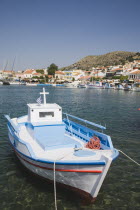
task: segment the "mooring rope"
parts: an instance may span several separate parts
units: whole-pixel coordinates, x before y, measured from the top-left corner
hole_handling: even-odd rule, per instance
[[[120,152],[129,159],[139,166],[140,166],[140,164],[130,157],[123,152],[124,151],[118,150]]]
[[[56,193],[56,181],[55,168],[55,160],[54,162],[54,194],[55,206],[55,210],[57,210],[57,206]]]
[[[56,172],[55,174],[56,170],[55,167],[56,169],[56,161],[60,160],[70,154],[72,152],[69,152],[69,153],[58,159],[54,161],[54,168],[53,166],[54,172],[54,194],[55,206],[55,210],[57,210],[57,205],[56,190]],[[140,164],[133,159],[127,155],[122,151],[118,149],[119,153],[120,152],[129,159],[133,162],[139,166],[140,166]],[[75,152],[77,150],[83,149],[81,148],[74,148]]]
[[[54,165],[53,169],[54,175],[54,194],[55,206],[55,210],[57,210],[57,203],[56,190],[56,161],[63,159],[63,158],[72,153],[74,152],[72,151],[70,151],[70,152],[62,156],[62,157],[55,160],[54,161]],[[73,149],[75,149],[74,147]]]

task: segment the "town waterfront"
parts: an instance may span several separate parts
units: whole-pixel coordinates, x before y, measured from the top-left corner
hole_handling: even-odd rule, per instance
[[[106,133],[111,136],[113,143],[116,148],[121,150],[138,162],[140,158],[140,151],[139,147],[140,143],[140,111],[137,110],[140,108],[140,92],[122,91],[118,91],[110,89],[76,89],[60,87],[46,87],[46,90],[50,93],[47,97],[47,102],[52,103],[57,103],[63,108],[63,112],[69,113],[85,119],[106,125],[107,129]],[[31,209],[35,210],[42,209],[48,209],[49,210],[54,209],[54,198],[53,185],[44,182],[26,172],[15,156],[8,142],[6,122],[4,118],[4,114],[10,114],[11,117],[15,117],[25,115],[27,112],[27,103],[34,103],[39,95],[38,93],[42,90],[41,86],[30,87],[26,86],[0,86],[0,167],[1,171],[0,176],[0,209],[12,210],[19,209]],[[75,194],[70,191],[57,187],[57,199],[58,209],[78,210],[81,209],[131,209],[140,209],[140,203],[139,199],[140,195],[140,183],[139,174],[140,170],[138,166],[120,154],[119,158],[112,165],[103,184],[99,194],[95,203],[89,206],[83,205],[80,199]]]

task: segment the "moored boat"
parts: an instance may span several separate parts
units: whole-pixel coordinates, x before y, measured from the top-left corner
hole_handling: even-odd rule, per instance
[[[140,92],[140,83],[134,83],[132,87],[132,91],[139,92]]]
[[[87,88],[87,84],[83,84],[85,83],[81,84],[83,83],[77,85],[78,88]]]
[[[102,83],[103,82],[99,82],[98,81],[90,83],[87,85],[87,88],[100,89],[102,89],[103,88]]]
[[[10,85],[9,81],[3,81],[3,85]]]
[[[70,88],[77,88],[80,83],[79,81],[75,81],[68,83],[64,83],[64,86]]]
[[[106,89],[115,89],[114,85],[113,85],[109,83],[105,83],[103,88]]]
[[[8,133],[10,142],[17,156],[23,165],[32,172],[42,177],[59,183],[65,186],[71,187],[75,190],[78,189],[84,196],[88,197],[93,201],[97,196],[106,175],[110,167],[112,161],[116,159],[119,153],[113,146],[110,136],[103,133],[106,128],[93,122],[88,121],[72,115],[64,113],[66,117],[62,119],[62,109],[59,105],[54,103],[52,104],[46,103],[46,93],[44,87],[42,94],[45,101],[41,104],[41,97],[37,98],[37,103],[33,104],[27,104],[28,108],[28,115],[11,119],[8,115],[4,116],[8,119]],[[101,129],[101,132],[91,129],[76,122],[74,120],[88,124]]]
[[[124,86],[124,91],[130,91],[132,87],[130,86],[132,85],[126,84]]]
[[[122,84],[118,84],[116,88],[116,90],[124,90],[124,86]]]
[[[38,83],[26,83],[26,86],[37,86]]]

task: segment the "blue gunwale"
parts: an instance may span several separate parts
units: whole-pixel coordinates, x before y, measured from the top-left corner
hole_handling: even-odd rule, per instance
[[[40,159],[42,160],[35,158],[35,156],[33,152],[31,147],[28,147],[31,145],[29,145],[15,135],[9,126],[8,127],[9,131],[13,136],[17,140],[23,144],[26,145],[26,146],[28,150],[31,155],[33,154],[34,158],[26,155],[18,150],[11,142],[10,140],[9,140],[11,144],[15,151],[19,153],[25,157],[31,160],[43,163],[52,164],[54,164],[54,161],[51,161],[47,159]],[[63,161],[59,160],[61,161],[55,161],[55,164],[60,165],[104,165],[107,163],[104,161],[73,161],[75,162],[69,161]]]
[[[55,162],[48,159],[37,159],[30,145],[31,144],[29,144],[23,140],[22,140],[14,133],[16,132],[17,134],[17,130],[13,129],[13,125],[11,124],[11,120],[9,116],[7,117],[6,115],[6,117],[8,121],[8,129],[12,136],[21,143],[25,145],[29,153],[32,157],[31,157],[27,155],[26,155],[18,150],[15,146],[15,145],[12,144],[10,140],[9,140],[12,146],[16,152],[33,161],[40,162],[40,163],[55,164],[53,163]],[[58,165],[105,165],[106,163],[105,159],[104,161],[85,161],[81,160],[77,161],[63,161],[59,160],[61,161],[56,161],[55,163]],[[119,153],[117,149],[113,148],[114,152],[112,155],[112,160],[114,160],[118,157]]]
[[[99,128],[103,130],[107,128],[103,126],[89,121],[81,118],[77,117],[76,116],[65,113],[62,114],[66,114],[65,115],[78,120],[83,122],[94,126]]]

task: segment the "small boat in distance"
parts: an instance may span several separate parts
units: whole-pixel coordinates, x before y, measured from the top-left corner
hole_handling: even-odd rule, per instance
[[[132,87],[132,91],[139,92],[140,92],[140,83],[134,83]]]
[[[26,83],[26,86],[37,86],[38,83]]]
[[[103,82],[94,81],[96,82],[89,83],[87,86],[88,88],[99,89],[103,88],[102,83]]]
[[[3,81],[3,85],[10,85],[10,82],[8,81]]]
[[[64,86],[70,88],[77,88],[77,87],[80,83],[80,81],[74,81],[72,82],[64,83]]]
[[[76,86],[79,88],[87,88],[87,84],[83,83],[81,83]]]
[[[106,128],[103,126],[66,113],[64,113],[65,117],[62,119],[62,107],[55,103],[46,103],[46,95],[45,88],[43,88],[43,92],[40,93],[44,99],[42,104],[41,96],[37,99],[37,103],[31,104],[27,104],[28,108],[28,114],[24,116],[12,118],[12,120],[8,115],[4,115],[8,121],[8,134],[11,145],[15,153],[23,165],[33,173],[51,181],[55,183],[56,182],[66,187],[71,188],[90,200],[90,202],[94,201],[97,196],[100,189],[110,167],[112,161],[116,159],[119,154],[118,150],[114,148],[110,136],[109,136],[103,132]],[[92,129],[77,122],[78,121],[102,130],[100,132]]]
[[[115,88],[112,84],[108,83],[105,83],[104,88],[105,89],[115,89]]]
[[[124,90],[124,88],[122,84],[118,84],[116,88],[116,90]]]

